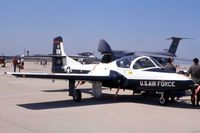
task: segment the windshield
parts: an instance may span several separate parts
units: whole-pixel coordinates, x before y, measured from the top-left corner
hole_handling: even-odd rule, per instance
[[[121,58],[116,61],[117,66],[120,67],[125,68],[129,68],[131,64],[131,62],[138,56],[128,56]]]
[[[156,65],[160,67],[162,67],[164,66],[155,59],[153,58],[150,59],[153,60]]]
[[[158,61],[153,58],[149,57],[150,58],[143,57],[145,58],[141,58],[136,61],[133,65],[133,69],[139,69],[153,67],[159,66],[157,67],[163,67],[163,65],[161,65]],[[139,56],[135,56],[135,55],[133,56],[128,56],[121,58],[117,60],[116,61],[117,66],[123,68],[130,68],[130,66],[133,60],[137,58]]]
[[[133,66],[133,69],[140,69],[152,67],[155,67],[154,63],[150,60],[148,58],[144,57],[145,58],[141,58],[136,61]]]

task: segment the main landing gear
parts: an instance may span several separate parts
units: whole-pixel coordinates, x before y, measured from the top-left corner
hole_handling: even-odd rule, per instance
[[[72,96],[74,101],[76,102],[80,102],[82,99],[82,94],[80,90],[76,89],[78,86],[79,85],[83,84],[86,82],[84,81],[78,81],[78,82],[75,87],[75,80],[69,80],[69,96]],[[102,83],[100,82],[94,82],[92,85],[93,91],[93,95],[95,98],[99,98],[101,96],[102,90]]]
[[[82,94],[80,90],[75,90],[73,94],[73,100],[76,102],[80,102],[82,98]]]
[[[75,89],[80,83],[79,81],[78,83],[75,87],[75,81],[73,80],[69,80],[69,95],[72,96],[74,101],[76,102],[80,102],[82,98],[82,94],[80,90],[75,90]]]

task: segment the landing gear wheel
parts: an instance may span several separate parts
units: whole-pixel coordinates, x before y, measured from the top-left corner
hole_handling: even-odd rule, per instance
[[[75,90],[73,94],[73,100],[76,102],[80,102],[82,98],[82,95],[80,90]]]
[[[159,104],[164,105],[169,101],[169,98],[166,96],[161,96],[159,99]]]
[[[166,99],[164,97],[160,97],[159,99],[159,103],[162,105],[165,105],[166,103]]]

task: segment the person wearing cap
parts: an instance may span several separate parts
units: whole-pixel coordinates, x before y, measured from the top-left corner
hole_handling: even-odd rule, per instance
[[[193,61],[193,65],[190,66],[188,71],[187,74],[188,76],[191,75],[191,79],[197,84],[200,84],[200,66],[198,62],[199,62],[198,58],[194,58]],[[197,99],[197,105],[199,105],[200,96],[198,94]],[[195,88],[193,89],[192,90],[193,96],[195,92]]]
[[[188,72],[187,71],[188,76],[191,75],[191,78],[195,83],[200,84],[200,66],[198,62],[199,62],[198,58],[194,58],[193,61],[193,65],[190,66]]]
[[[167,63],[165,67],[167,70],[174,72],[176,72],[176,68],[173,64],[172,62],[172,58],[168,58],[167,61]]]

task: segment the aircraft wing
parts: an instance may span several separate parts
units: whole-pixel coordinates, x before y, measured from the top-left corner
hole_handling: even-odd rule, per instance
[[[100,81],[111,80],[115,80],[119,78],[120,77],[122,77],[122,75],[117,72],[113,71],[112,71],[108,70],[110,71],[100,74],[95,74],[91,73],[87,74],[72,74],[68,73],[70,74],[64,73],[30,73],[14,72],[5,72],[5,74],[9,74],[15,76],[15,77],[26,78],[33,78],[50,79],[67,80],[77,80],[94,81]]]

